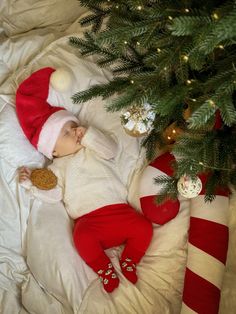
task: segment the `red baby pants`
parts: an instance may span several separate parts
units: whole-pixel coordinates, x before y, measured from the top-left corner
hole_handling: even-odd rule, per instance
[[[130,258],[133,262],[138,263],[146,251],[152,238],[153,230],[151,222],[148,220],[141,214],[136,211],[128,204],[115,204],[103,207],[96,210],[77,219],[74,226],[73,236],[75,245],[80,255],[91,268],[96,272],[100,269],[104,269],[110,261],[104,251],[106,249],[124,244],[125,246],[120,259]]]

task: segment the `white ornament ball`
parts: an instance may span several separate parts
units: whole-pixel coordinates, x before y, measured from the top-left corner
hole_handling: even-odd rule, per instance
[[[68,91],[70,88],[72,84],[72,73],[64,68],[60,68],[53,72],[50,78],[50,83],[53,88],[57,91],[62,93]]]
[[[191,177],[184,175],[178,180],[177,187],[179,194],[186,198],[193,198],[199,195],[202,189],[202,183],[199,177],[194,178],[196,179],[191,179]]]

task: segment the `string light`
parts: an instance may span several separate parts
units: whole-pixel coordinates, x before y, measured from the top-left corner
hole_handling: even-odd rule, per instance
[[[116,5],[115,8],[118,9],[119,7],[119,5]]]
[[[138,45],[140,45],[140,42],[135,43]]]
[[[181,58],[183,58],[183,60],[187,62],[189,59],[190,58],[186,55],[185,55]]]
[[[142,10],[142,6],[139,5],[137,8],[138,10]]]
[[[126,41],[124,41],[124,44],[128,44],[128,42]]]
[[[216,106],[214,101],[212,100],[208,100],[208,104],[209,102],[210,106],[215,107]]]
[[[132,80],[129,81],[131,82],[129,83],[134,84],[134,81]]]
[[[198,101],[196,99],[192,99],[193,103],[194,102]]]
[[[186,82],[189,86],[192,82],[192,80],[187,80]]]
[[[173,20],[173,17],[172,16],[168,16],[169,21],[170,20]]]
[[[217,13],[213,13],[212,17],[216,20],[220,19],[219,18],[218,14]]]
[[[161,51],[161,49],[159,48],[157,48],[157,52],[160,53]]]
[[[168,138],[166,139],[171,140],[171,137],[169,136],[166,137]]]
[[[164,67],[165,72],[167,69],[167,67]]]
[[[232,169],[228,168],[223,168],[211,166],[206,164],[201,161],[192,160],[192,162],[196,165],[200,165],[206,168],[217,170],[232,171]]]
[[[172,131],[173,134],[176,134],[176,130],[174,128]]]
[[[187,13],[189,13],[189,9],[187,7],[184,11]]]
[[[223,45],[219,45],[218,48],[220,49],[224,49],[224,46]]]

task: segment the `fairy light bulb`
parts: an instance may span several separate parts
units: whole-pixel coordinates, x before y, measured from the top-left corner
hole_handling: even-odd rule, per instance
[[[189,86],[192,82],[191,80],[187,80],[186,82]]]
[[[138,10],[142,10],[142,6],[140,5],[138,6],[137,7]]]
[[[194,102],[198,101],[196,99],[192,99],[193,103]]]
[[[170,20],[173,20],[173,17],[172,16],[168,16],[169,21]]]
[[[219,18],[219,15],[217,13],[213,13],[212,17],[216,20],[220,19]]]
[[[211,105],[209,106],[215,107],[216,106],[214,101],[210,99],[209,101],[208,99],[208,103]]]
[[[125,46],[127,44],[129,43],[126,41],[124,41]]]
[[[189,9],[187,7],[184,11],[187,13],[189,13]]]
[[[223,45],[219,45],[218,48],[220,49],[224,49],[224,46]]]
[[[132,80],[129,81],[131,82],[129,83],[134,84],[134,81]]]
[[[141,43],[137,41],[136,45],[137,43],[138,47],[140,44]]]
[[[116,5],[115,8],[118,9],[119,7],[119,5]]]
[[[166,139],[171,140],[171,137],[169,136],[166,137],[168,138]]]
[[[189,59],[190,58],[186,55],[185,55],[182,57],[185,62],[187,62]]]
[[[157,48],[157,52],[160,53],[161,51],[161,49],[159,48]]]
[[[174,128],[172,131],[173,134],[176,134],[176,130]]]

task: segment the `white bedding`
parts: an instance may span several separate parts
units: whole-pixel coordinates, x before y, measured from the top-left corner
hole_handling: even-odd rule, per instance
[[[181,309],[181,300],[187,251],[187,236],[189,221],[189,202],[182,199],[180,212],[176,218],[164,226],[154,225],[154,236],[150,248],[138,267],[139,280],[136,287],[129,283],[121,274],[118,267],[117,258],[121,248],[107,250],[122,280],[118,290],[109,295],[104,292],[98,279],[89,267],[79,257],[74,248],[71,236],[72,223],[61,204],[50,205],[31,199],[28,193],[17,184],[17,167],[24,165],[34,167],[43,165],[45,159],[32,148],[23,135],[17,122],[14,109],[15,90],[20,82],[35,70],[45,66],[66,67],[73,71],[74,79],[70,91],[62,95],[50,89],[49,101],[54,105],[64,105],[70,110],[79,115],[84,124],[91,124],[114,133],[119,140],[119,165],[122,178],[127,185],[127,195],[129,202],[139,210],[138,184],[145,153],[140,148],[140,140],[128,136],[120,126],[118,113],[107,113],[104,108],[104,103],[100,98],[81,105],[74,105],[70,98],[73,93],[86,88],[92,84],[106,81],[110,76],[110,72],[99,69],[93,62],[93,58],[83,59],[78,55],[78,51],[68,45],[68,35],[83,35],[77,20],[85,11],[79,7],[77,0],[63,1],[3,0],[0,5],[0,179],[0,314],[26,313],[49,314],[65,313],[92,314],[179,314]],[[236,251],[235,247],[236,207],[232,200],[230,227],[230,249],[220,309],[220,314],[232,314],[236,312]],[[49,6],[54,14],[49,14]],[[22,20],[15,17],[22,16]]]

